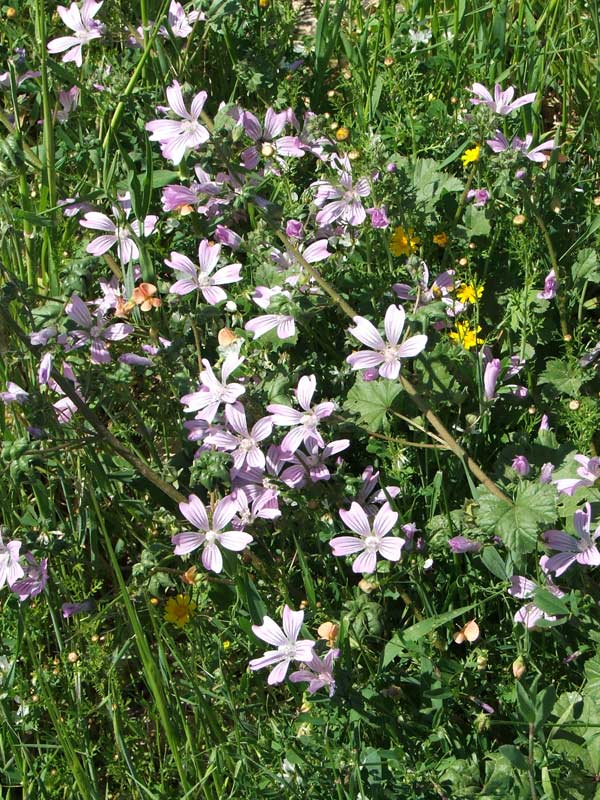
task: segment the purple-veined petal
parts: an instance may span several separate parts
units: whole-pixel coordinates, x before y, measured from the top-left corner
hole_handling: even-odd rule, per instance
[[[219,501],[216,505],[214,510],[212,522],[212,528],[219,531],[224,530],[228,524],[237,512],[237,504],[229,495]]]
[[[171,539],[171,543],[175,546],[174,555],[184,555],[194,551],[204,543],[205,535],[190,531],[175,534]]]
[[[368,369],[379,366],[384,360],[384,356],[379,352],[375,352],[368,350],[364,350],[353,353],[346,358],[346,360],[353,370],[357,370]]]
[[[207,512],[205,506],[197,496],[192,494],[188,498],[188,502],[181,502],[179,505],[180,510],[184,517],[201,531],[207,531],[210,527]]]
[[[287,638],[278,624],[273,619],[268,616],[264,616],[262,625],[252,625],[252,631],[256,637],[270,644],[278,647],[285,646],[288,642]]]
[[[209,543],[204,546],[202,553],[202,563],[205,569],[217,573],[221,573],[223,566],[223,561],[221,553],[216,543]]]
[[[280,683],[284,681],[291,660],[286,658],[279,663],[274,668],[270,673],[267,679],[267,683],[270,685],[275,685]]]
[[[332,538],[329,543],[332,548],[333,554],[335,556],[345,556],[360,552],[365,549],[365,544],[364,540],[355,537],[343,536]]]
[[[282,622],[283,630],[289,640],[295,642],[298,636],[303,623],[304,613],[302,610],[294,611],[286,604],[284,607],[282,618]]]
[[[114,222],[109,217],[102,213],[98,212],[87,212],[80,221],[81,226],[89,229],[106,231],[107,232],[115,232],[116,226]]]
[[[280,662],[285,658],[279,650],[272,650],[266,652],[262,657],[250,660],[249,665],[250,669],[254,670],[258,670],[263,668]]]
[[[298,383],[296,391],[296,395],[299,405],[306,411],[310,410],[312,398],[316,389],[316,379],[315,375],[301,377]]]
[[[386,345],[382,337],[372,323],[364,317],[356,316],[353,319],[356,327],[348,329],[350,334],[368,347],[375,350],[383,350]]]
[[[388,341],[392,344],[397,344],[400,338],[405,322],[405,313],[403,308],[392,304],[387,309],[384,320],[384,327]]]
[[[385,536],[396,524],[398,517],[397,512],[394,512],[387,501],[379,510],[373,522],[373,532],[381,537]],[[363,508],[360,505],[359,508]]]
[[[512,596],[521,599],[533,596],[537,587],[536,583],[520,575],[513,575],[511,579],[511,586],[508,590],[508,593]]]
[[[405,540],[400,537],[394,537],[390,536],[382,539],[379,545],[379,552],[382,557],[390,561],[396,561],[400,560]]]
[[[375,552],[371,551],[364,551],[357,557],[352,566],[353,573],[373,573],[376,568],[377,557]]]
[[[225,531],[219,535],[219,544],[226,549],[236,552],[242,551],[253,541],[253,537],[243,531]]]
[[[350,510],[340,509],[339,515],[346,527],[354,532],[366,537],[372,535],[371,526],[364,510],[358,503],[352,502]]]

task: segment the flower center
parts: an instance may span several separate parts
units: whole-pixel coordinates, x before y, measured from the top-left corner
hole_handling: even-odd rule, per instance
[[[197,120],[184,120],[181,122],[181,126],[184,132],[189,136],[193,136],[197,134],[199,130],[200,126]]]
[[[266,142],[262,144],[261,151],[262,156],[268,158],[274,155],[275,151],[274,147],[270,143]]]
[[[379,548],[380,540],[378,536],[372,535],[365,538],[365,549],[370,552],[377,552]]]
[[[92,326],[90,329],[90,335],[92,339],[96,339],[100,338],[102,332],[102,328],[99,326]]]
[[[316,428],[318,423],[318,419],[315,413],[311,411],[303,415],[300,420],[301,425],[305,427],[312,428]]]
[[[296,649],[295,643],[289,642],[287,644],[283,645],[278,648],[280,653],[287,658],[291,659],[294,658]]]
[[[251,438],[245,438],[240,441],[239,448],[240,452],[247,453],[255,447],[255,441]]]
[[[217,532],[213,530],[208,530],[205,534],[205,542],[208,544],[213,544],[217,540],[218,536]]]
[[[400,348],[399,345],[393,345],[389,344],[383,349],[382,353],[385,363],[393,363],[399,359],[399,352]]]

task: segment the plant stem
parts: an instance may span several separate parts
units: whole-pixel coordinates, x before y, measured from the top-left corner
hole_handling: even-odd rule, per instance
[[[483,470],[466,452],[446,428],[442,422],[429,406],[427,402],[408,379],[401,375],[400,381],[403,388],[449,448],[468,468],[472,473],[490,492],[510,505],[513,504],[509,497],[500,490]],[[324,279],[314,266],[308,263],[298,249],[282,231],[276,231],[276,234],[288,251],[304,269],[344,312],[348,316],[353,319],[359,315],[336,290],[329,282]]]

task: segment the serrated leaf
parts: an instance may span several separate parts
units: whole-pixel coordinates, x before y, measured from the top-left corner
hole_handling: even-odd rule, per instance
[[[360,421],[371,431],[378,431],[384,424],[387,413],[401,389],[399,383],[387,380],[380,380],[367,382],[360,380],[350,389],[343,407],[358,416]]]
[[[590,659],[585,664],[584,669],[587,680],[587,682],[583,690],[584,694],[589,694],[597,698],[600,691],[600,655],[596,655]]]
[[[544,485],[525,483],[518,488],[513,506],[485,491],[479,495],[479,508],[477,516],[478,522],[484,531],[499,536],[510,550],[520,554],[532,552],[536,547],[539,527],[554,521],[556,513],[555,504],[555,492],[551,487]]]
[[[549,385],[559,394],[565,394],[572,397],[578,397],[583,383],[589,380],[577,362],[573,361],[557,359],[551,359],[547,364],[545,369],[541,374],[538,381],[539,385]]]

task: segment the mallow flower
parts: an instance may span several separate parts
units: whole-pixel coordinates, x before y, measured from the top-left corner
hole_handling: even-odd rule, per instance
[[[93,317],[87,306],[78,295],[73,294],[70,303],[67,307],[67,314],[81,328],[72,332],[75,342],[74,347],[82,347],[86,342],[90,342],[90,354],[92,363],[97,364],[109,363],[112,359],[107,346],[107,341],[121,341],[134,331],[133,326],[125,323],[116,323],[111,325],[98,311]]]
[[[209,130],[198,121],[207,98],[207,93],[202,91],[194,95],[189,112],[184,102],[180,84],[175,80],[172,85],[166,90],[167,99],[170,109],[181,119],[177,120],[155,120],[146,124],[146,130],[151,132],[150,140],[160,142],[162,155],[176,165],[180,163],[187,150],[194,149],[207,142],[210,137]]]
[[[354,573],[371,573],[375,571],[378,554],[388,561],[399,561],[405,540],[400,537],[386,536],[396,524],[398,517],[397,512],[393,511],[388,503],[384,504],[377,513],[373,521],[370,521],[364,509],[358,503],[353,502],[349,511],[341,509],[339,515],[346,526],[359,536],[346,536],[334,537],[330,542],[334,556],[344,556],[360,553],[354,562],[352,568]]]
[[[220,548],[236,552],[242,551],[253,541],[253,537],[242,530],[225,530],[237,513],[238,505],[231,496],[222,499],[216,504],[210,520],[206,508],[200,499],[195,495],[189,495],[187,503],[181,502],[179,507],[183,516],[197,528],[199,532],[193,531],[186,531],[172,537],[172,542],[175,546],[174,555],[186,555],[202,546],[202,563],[205,568],[219,574],[224,566]]]
[[[6,584],[10,587],[19,579],[24,576],[24,571],[19,562],[19,555],[21,546],[21,542],[17,540],[12,540],[4,544],[0,533],[0,589]]]
[[[18,595],[20,601],[22,602],[38,595],[43,591],[46,585],[48,577],[48,573],[47,569],[48,559],[44,558],[38,562],[30,551],[24,555],[27,562],[27,570],[23,577],[15,581],[11,587],[11,591]]]
[[[275,665],[268,677],[267,681],[269,685],[279,684],[284,680],[291,662],[295,661],[305,663],[310,663],[312,659],[315,642],[311,640],[298,640],[304,617],[304,611],[294,611],[285,604],[282,617],[283,629],[269,616],[264,616],[262,625],[253,625],[252,630],[256,637],[277,648],[268,651],[261,657],[253,659],[249,662],[250,669],[255,670]]]
[[[104,3],[91,0],[85,0],[80,8],[74,1],[69,8],[59,5],[57,11],[64,24],[73,31],[73,35],[57,38],[47,43],[47,48],[50,53],[55,54],[64,52],[62,62],[74,62],[78,67],[82,67],[82,46],[97,38],[101,38],[105,30],[105,25],[93,19]]]
[[[328,651],[322,659],[314,651],[311,659],[305,667],[290,674],[289,680],[294,683],[301,682],[308,682],[307,691],[312,695],[322,688],[327,688],[329,693],[329,697],[333,696],[336,686],[333,674],[333,667],[334,661],[338,658],[340,653],[339,649],[335,648]]]
[[[578,509],[574,515],[574,524],[576,536],[572,536],[563,531],[551,530],[544,532],[543,538],[547,546],[553,550],[558,550],[557,554],[550,557],[546,563],[547,571],[555,573],[557,577],[564,573],[572,564],[576,562],[584,566],[595,566],[600,565],[600,552],[595,542],[600,536],[600,526],[598,526],[593,534],[590,532],[591,514],[591,508],[590,503],[586,503],[583,509]]]
[[[228,264],[213,272],[218,263],[222,246],[203,239],[198,246],[198,267],[188,257],[176,252],[171,252],[171,259],[165,259],[165,264],[174,270],[179,279],[170,287],[171,294],[185,295],[195,291],[200,291],[207,303],[214,305],[227,299],[227,294],[220,286],[241,281],[241,263]]]
[[[396,380],[400,372],[402,358],[415,357],[424,350],[428,337],[424,335],[418,335],[410,337],[399,343],[405,322],[405,313],[402,307],[390,304],[385,314],[384,325],[387,341],[383,339],[373,324],[365,318],[357,315],[353,319],[356,327],[348,329],[350,334],[371,349],[352,353],[346,360],[353,370],[366,369],[379,366],[379,375],[385,378]]]
[[[556,616],[548,614],[535,604],[535,600],[531,600],[514,614],[514,621],[522,624],[529,629],[533,629],[541,619],[552,621],[556,620]],[[511,579],[511,586],[507,593],[516,598],[523,599],[533,598],[538,587],[538,583],[519,575],[513,575]],[[562,598],[566,593],[554,584],[549,575],[548,565],[549,557],[543,555],[540,561],[540,566],[546,577],[544,588],[557,598]]]
[[[83,228],[101,231],[103,233],[91,241],[85,251],[95,256],[101,256],[116,244],[118,257],[123,267],[139,258],[139,249],[131,233],[140,238],[149,237],[153,232],[159,217],[155,215],[147,215],[141,224],[137,219],[129,223],[122,219],[122,214],[127,218],[131,210],[130,195],[126,194],[119,198],[120,208],[113,206],[113,212],[118,221],[115,222],[103,213],[93,211],[86,213],[80,223]]]
[[[196,419],[203,420],[209,423],[213,421],[221,404],[229,405],[236,402],[241,395],[245,393],[245,388],[239,383],[227,383],[230,376],[243,362],[245,358],[240,358],[232,352],[223,362],[221,369],[221,381],[216,377],[210,363],[207,359],[203,359],[204,370],[200,374],[200,388],[195,392],[184,395],[181,399],[181,403],[185,405],[185,412],[197,412]]]
[[[316,379],[314,375],[301,377],[295,391],[297,400],[301,410],[297,410],[282,404],[271,404],[266,407],[271,416],[272,423],[279,426],[290,426],[291,430],[286,435],[281,444],[283,450],[291,454],[295,452],[303,441],[307,445],[315,443],[322,447],[326,447],[318,428],[321,420],[331,415],[336,407],[334,402],[322,402],[315,405],[311,405],[313,395],[316,389]]]
[[[504,91],[499,84],[495,84],[493,97],[487,88],[480,83],[475,82],[470,90],[476,97],[470,99],[473,105],[483,104],[489,107],[496,113],[504,116],[523,106],[535,102],[537,92],[530,93],[520,97],[513,101],[515,92],[515,88],[510,86]]]
[[[581,454],[576,454],[573,459],[581,466],[576,470],[579,478],[567,479],[558,478],[551,480],[556,486],[558,492],[566,494],[570,496],[578,489],[582,487],[592,487],[600,477],[600,457],[595,457],[589,458]]]

